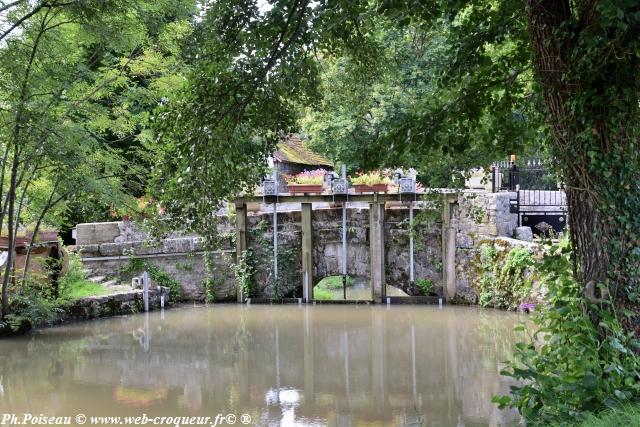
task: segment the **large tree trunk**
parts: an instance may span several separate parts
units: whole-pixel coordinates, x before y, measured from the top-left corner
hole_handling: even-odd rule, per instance
[[[625,33],[614,27],[615,22],[600,22],[599,1],[571,3],[566,0],[527,0],[526,9],[537,77],[542,88],[553,140],[551,150],[566,186],[570,231],[574,252],[575,276],[585,288],[585,297],[601,298],[611,294],[615,303],[613,308],[623,321],[625,329],[639,335],[637,291],[638,287],[640,239],[640,223],[636,218],[640,213],[640,166],[638,159],[637,127],[633,123],[638,120],[638,80],[634,74],[638,69],[635,56],[618,56],[616,49],[625,49]],[[637,37],[639,28],[628,27],[628,37]]]

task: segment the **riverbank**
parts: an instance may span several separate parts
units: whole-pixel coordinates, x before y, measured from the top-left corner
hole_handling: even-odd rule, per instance
[[[44,326],[53,326],[75,321],[89,320],[114,316],[138,313],[144,311],[143,289],[133,289],[129,291],[122,291],[110,294],[89,296],[69,301],[63,301],[50,308],[52,314],[41,324],[34,324],[31,319],[24,317],[9,318],[6,323],[0,326],[0,338],[25,334],[34,328]],[[169,304],[169,291],[166,287],[149,290],[149,310],[155,310],[162,306],[161,296],[164,295],[164,304]]]

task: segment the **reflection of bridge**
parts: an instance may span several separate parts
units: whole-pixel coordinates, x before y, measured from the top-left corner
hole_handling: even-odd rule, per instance
[[[243,254],[250,246],[248,234],[247,204],[266,202],[273,203],[274,213],[272,221],[277,230],[277,203],[300,204],[301,220],[301,276],[303,301],[312,301],[312,289],[315,282],[314,272],[318,269],[314,257],[314,241],[313,204],[331,204],[345,208],[347,203],[352,202],[368,205],[369,217],[366,239],[369,245],[368,257],[371,292],[371,301],[385,302],[386,296],[385,286],[386,280],[385,227],[385,204],[396,203],[409,212],[409,221],[413,222],[413,207],[424,208],[424,202],[407,201],[407,199],[415,200],[416,195],[407,195],[383,193],[373,193],[369,194],[351,194],[347,197],[343,195],[298,195],[284,194],[262,198],[253,196],[237,199],[235,203],[236,213],[236,254]],[[441,213],[443,223],[437,249],[441,256],[434,264],[447,266],[452,263],[455,250],[455,242],[447,243],[456,237],[448,232],[451,216],[450,205],[457,201],[457,195],[452,193],[442,193],[441,197],[445,203]],[[346,257],[346,212],[343,212],[343,246],[340,252],[342,269],[339,274],[347,274],[347,264]],[[409,240],[408,269],[407,273],[412,283],[414,263],[413,233],[410,229],[406,236]],[[278,233],[274,233],[274,251],[278,250]],[[277,256],[272,270],[276,276],[278,271]],[[237,300],[241,302],[246,298],[239,292]],[[443,271],[452,270],[452,266]],[[435,281],[439,284],[441,278]]]
[[[290,415],[300,421],[317,419],[329,421],[332,416],[347,420],[381,420],[398,422],[398,417],[406,417],[403,426],[421,417],[425,424],[457,425],[459,414],[467,421],[487,422],[486,416],[505,418],[491,403],[491,395],[506,392],[507,386],[499,376],[497,362],[508,357],[516,318],[488,317],[471,310],[444,310],[409,307],[401,309],[324,307],[284,307],[274,310],[267,307],[217,306],[211,309],[167,311],[164,322],[158,313],[149,314],[149,349],[148,353],[130,333],[145,326],[142,316],[71,327],[78,332],[67,342],[62,335],[36,340],[9,360],[21,361],[21,368],[5,372],[7,389],[12,386],[12,402],[21,403],[16,387],[46,378],[57,385],[52,388],[26,388],[24,398],[39,402],[38,410],[46,411],[48,401],[64,399],[72,404],[91,398],[93,411],[116,414],[140,411],[141,407],[124,409],[114,395],[114,389],[136,390],[135,396],[141,403],[161,405],[149,409],[175,415],[187,411],[195,416],[219,410],[256,413],[272,420]],[[27,381],[22,374],[26,371],[44,374]],[[47,367],[52,359],[60,367],[55,372]],[[60,352],[60,348],[76,348],[73,353]],[[164,400],[149,403],[151,397]]]

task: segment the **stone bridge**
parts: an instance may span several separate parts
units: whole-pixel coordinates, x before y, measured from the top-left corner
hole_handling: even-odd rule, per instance
[[[289,203],[282,203],[277,215],[279,280],[275,281],[273,275],[273,216],[271,204],[261,205],[259,200],[240,200],[236,202],[235,221],[229,222],[228,217],[221,217],[220,231],[235,236],[235,245],[229,238],[227,245],[213,252],[214,270],[211,278],[216,301],[236,301],[239,295],[232,267],[239,253],[251,248],[251,263],[255,269],[252,298],[302,297],[305,271],[313,285],[324,277],[341,274],[341,255],[342,209],[327,203],[331,196],[320,196],[328,200],[315,200],[316,205],[295,198]],[[443,194],[433,222],[416,221],[413,233],[415,241],[414,262],[415,279],[431,279],[436,286],[435,290],[447,299],[460,298],[470,302],[474,299],[472,262],[476,256],[479,242],[502,236],[511,237],[518,218],[509,213],[509,194],[477,192]],[[77,245],[86,268],[102,275],[116,278],[122,282],[129,282],[134,274],[126,268],[133,257],[158,266],[180,283],[184,300],[203,300],[206,293],[204,286],[206,275],[203,241],[197,236],[174,234],[157,245],[149,245],[144,234],[131,223],[103,223],[79,224],[76,231]],[[349,275],[369,278],[372,285],[372,299],[379,302],[384,296],[384,284],[396,286],[413,296],[417,291],[409,281],[409,208],[396,200],[398,195],[374,200],[355,200],[347,205],[347,271]],[[425,205],[416,205],[415,216],[417,220]]]

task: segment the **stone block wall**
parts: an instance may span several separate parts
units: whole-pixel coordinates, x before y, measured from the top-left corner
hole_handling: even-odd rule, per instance
[[[476,279],[479,271],[477,264],[479,251],[482,244],[500,237],[512,237],[517,224],[517,215],[510,212],[510,201],[517,195],[507,192],[493,193],[482,191],[466,191],[459,195],[457,204],[452,215],[452,225],[455,229],[456,248],[455,261],[456,301],[467,303],[476,303],[477,295],[472,285]]]
[[[302,297],[301,256],[301,215],[299,211],[278,213],[278,226],[279,274],[281,278],[276,291],[273,278],[273,213],[261,213],[248,216],[248,247],[253,250],[255,259],[260,260],[256,267],[256,290],[261,297],[273,297],[277,294],[282,297]],[[314,264],[314,284],[326,276],[341,275],[342,233],[342,208],[330,209],[319,209],[312,211]],[[409,218],[408,209],[387,209],[385,219],[385,263],[387,283],[402,289],[409,294],[417,294],[418,290],[409,285]],[[369,210],[365,208],[347,208],[347,275],[366,278],[370,277],[369,238]],[[415,232],[414,271],[416,279],[431,279],[439,290],[442,276],[441,222],[430,225],[420,225]]]
[[[111,223],[97,223],[79,224],[76,228],[77,249],[82,258],[84,267],[94,275],[115,279],[124,284],[130,283],[133,276],[141,274],[141,272],[123,272],[131,258],[137,258],[160,268],[178,281],[182,289],[182,294],[185,300],[203,300],[205,296],[203,283],[206,277],[206,271],[204,259],[204,249],[200,238],[196,236],[169,237],[156,245],[145,240],[147,235],[129,222],[113,222]],[[224,249],[213,253],[214,270],[212,275],[216,300],[235,300],[236,291],[233,273],[229,266],[235,258],[235,251],[229,243]]]

